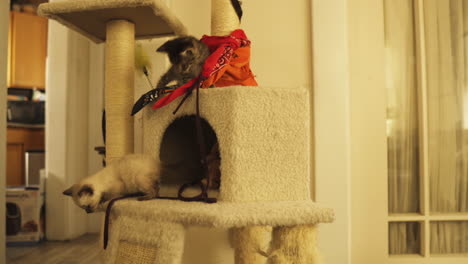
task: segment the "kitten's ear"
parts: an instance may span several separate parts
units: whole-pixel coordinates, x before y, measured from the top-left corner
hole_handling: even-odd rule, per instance
[[[159,52],[176,53],[180,53],[178,52],[188,49],[186,48],[194,47],[194,45],[191,39],[190,38],[182,37],[183,38],[178,38],[170,40],[165,43],[160,47],[156,50]]]
[[[160,47],[155,51],[160,52],[166,52],[166,48],[165,45],[167,44],[164,44],[164,45]]]
[[[168,41],[166,42],[155,51],[160,52],[165,52],[169,53],[169,52],[171,49],[172,41]]]
[[[78,196],[81,196],[85,194],[89,195],[93,195],[94,191],[92,186],[90,185],[83,185],[79,191],[78,194]]]
[[[73,192],[72,190],[73,190],[74,185],[70,187],[64,191],[63,190],[63,195],[70,196],[72,196]]]

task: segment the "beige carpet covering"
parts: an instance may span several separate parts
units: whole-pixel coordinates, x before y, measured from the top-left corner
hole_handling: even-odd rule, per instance
[[[122,19],[135,23],[135,35],[137,39],[153,38],[158,36],[177,35],[182,35],[187,34],[187,29],[161,0],[74,0],[72,1],[58,1],[40,5],[38,11],[39,15],[54,19],[62,24],[79,32],[97,43],[106,41],[106,25],[108,21]]]
[[[195,225],[222,228],[242,227],[259,225],[278,226],[285,226],[306,225],[322,223],[328,223],[334,221],[334,213],[332,209],[322,207],[311,201],[286,201],[264,202],[241,202],[237,203],[225,202],[220,202],[213,204],[209,204],[197,202],[187,202],[167,200],[163,200],[137,201],[128,199],[119,201],[113,206],[112,212],[113,216],[122,218],[146,220],[149,225],[164,222],[178,223],[184,225]]]
[[[261,201],[281,201],[310,200],[310,115],[308,90],[300,87],[282,88],[235,86],[205,89],[200,90],[200,114],[212,127],[218,139],[221,157],[221,186],[219,196],[220,201],[238,202]],[[149,106],[144,109],[144,152],[160,159],[161,142],[166,128],[175,120],[181,117],[195,115],[195,94],[189,97],[176,115],[172,113],[182,98],[178,98],[170,104],[160,109],[154,110]]]

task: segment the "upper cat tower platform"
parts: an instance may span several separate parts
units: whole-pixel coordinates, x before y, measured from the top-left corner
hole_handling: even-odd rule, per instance
[[[51,18],[77,31],[97,43],[106,42],[107,23],[113,20],[124,20],[134,23],[134,34],[136,39],[144,39],[172,35],[183,35],[187,33],[185,26],[173,15],[170,9],[159,0],[107,0],[105,1],[85,0],[79,1],[68,1],[54,2],[46,5],[42,5],[39,9],[40,15]]]

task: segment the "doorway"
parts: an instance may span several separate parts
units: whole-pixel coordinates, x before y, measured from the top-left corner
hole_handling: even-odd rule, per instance
[[[6,118],[6,140],[5,167],[6,201],[2,201],[2,205],[7,204],[6,213],[3,219],[6,219],[6,245],[19,245],[39,242],[44,236],[45,232],[44,184],[45,152],[45,101],[47,41],[48,21],[36,14],[37,6],[46,0],[37,1],[12,0],[1,10],[2,16],[9,20],[5,31],[6,35],[3,39],[7,41],[7,56],[1,56],[6,59],[6,71],[3,72],[7,80],[5,94],[1,99],[7,106]]]

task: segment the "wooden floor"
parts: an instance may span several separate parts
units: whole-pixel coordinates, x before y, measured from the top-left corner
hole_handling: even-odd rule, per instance
[[[6,264],[82,264],[80,263],[89,264],[100,263],[98,242],[99,238],[98,235],[92,235],[88,234],[71,241],[61,242],[43,242],[36,246],[24,247],[7,247],[7,260]]]

